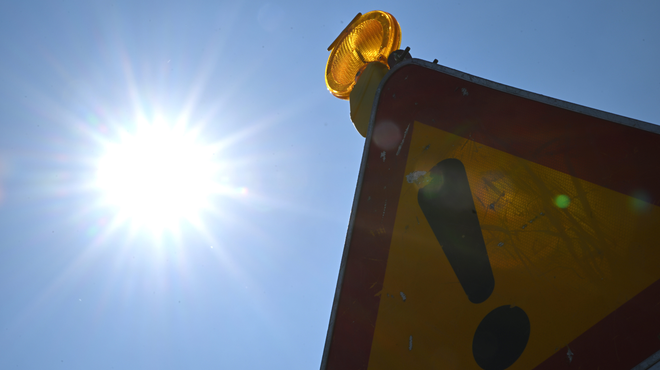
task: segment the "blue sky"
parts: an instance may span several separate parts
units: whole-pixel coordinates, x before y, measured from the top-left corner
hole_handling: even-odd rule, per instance
[[[365,2],[73,1],[0,1],[0,266],[0,369],[315,369],[320,363],[364,141],[350,123],[348,102],[334,98],[324,87],[324,70],[330,44],[356,13],[378,9],[392,13],[402,26],[402,47],[410,46],[412,55],[487,79],[567,101],[653,123],[660,124],[660,25],[657,21],[660,5],[655,1],[523,1]],[[124,133],[135,133],[140,119],[182,124],[210,153],[218,170],[214,178],[223,190],[213,194],[195,218],[154,230],[121,217],[95,182],[99,162]]]

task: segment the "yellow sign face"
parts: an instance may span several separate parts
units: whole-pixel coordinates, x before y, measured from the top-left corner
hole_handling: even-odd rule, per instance
[[[474,369],[487,368],[532,369],[654,282],[660,279],[660,208],[634,198],[415,121],[392,237],[369,361],[369,369]],[[471,192],[475,218],[478,222],[487,254],[486,261],[474,256],[474,264],[495,286],[477,282],[484,289],[472,295],[470,286],[470,253],[459,263],[438,231],[437,219],[429,223],[428,188],[442,186],[436,169],[451,163],[461,163]],[[497,333],[482,332],[498,311],[518,312],[523,328],[517,348],[498,348],[498,340],[476,343],[476,334],[497,339]],[[474,237],[454,230],[455,238]],[[489,263],[492,273],[487,271],[480,263]]]

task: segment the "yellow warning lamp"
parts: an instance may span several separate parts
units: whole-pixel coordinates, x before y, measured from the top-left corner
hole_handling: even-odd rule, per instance
[[[326,84],[330,92],[335,96],[341,99],[348,99],[356,83],[356,75],[371,62],[380,62],[387,65],[387,59],[391,52],[396,50],[400,47],[401,39],[401,32],[398,22],[391,14],[381,11],[372,11],[363,15],[359,13],[346,27],[328,49],[331,53],[328,60],[325,73]]]

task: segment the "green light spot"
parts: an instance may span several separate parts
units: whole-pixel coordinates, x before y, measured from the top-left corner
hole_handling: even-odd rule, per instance
[[[630,206],[633,212],[638,213],[642,213],[648,211],[651,207],[650,198],[646,192],[640,191],[635,191],[630,199]]]
[[[571,201],[570,198],[566,195],[558,195],[555,199],[554,201],[556,206],[563,209],[568,207],[569,206]]]

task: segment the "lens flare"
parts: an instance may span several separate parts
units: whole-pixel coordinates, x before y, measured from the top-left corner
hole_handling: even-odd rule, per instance
[[[651,209],[651,204],[649,195],[645,191],[637,190],[631,195],[630,202],[630,206],[631,210],[635,213],[643,213]]]
[[[570,204],[571,203],[571,199],[566,195],[562,195],[555,196],[554,202],[557,207],[563,209],[567,208]]]

